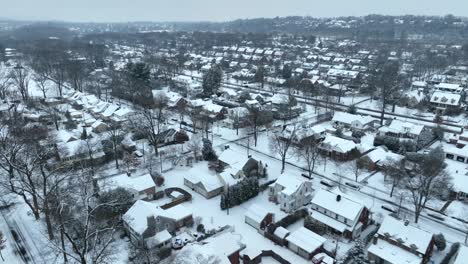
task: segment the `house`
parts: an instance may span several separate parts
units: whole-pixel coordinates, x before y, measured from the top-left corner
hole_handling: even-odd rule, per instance
[[[460,94],[463,90],[463,89],[459,84],[445,83],[441,83],[437,84],[433,87],[438,91],[443,91],[447,92],[456,93]]]
[[[116,123],[121,123],[126,121],[130,119],[134,113],[132,110],[126,107],[120,107],[119,109],[114,112],[110,118],[110,120]]]
[[[91,127],[93,132],[96,133],[101,133],[107,131],[108,127],[104,122],[97,120],[91,125]]]
[[[385,165],[389,165],[393,162],[398,162],[404,159],[404,156],[394,153],[388,150],[381,146],[372,150],[358,159],[358,164],[361,168],[365,168],[370,171],[383,168]]]
[[[349,128],[353,130],[365,130],[373,127],[377,120],[374,118],[370,116],[364,116],[352,114],[344,112],[335,112],[335,113],[332,119],[333,125],[336,128],[340,127],[343,128]]]
[[[100,115],[101,118],[106,121],[109,121],[114,113],[115,112],[119,109],[119,107],[118,105],[110,104],[108,106]]]
[[[81,139],[72,141],[59,143],[57,145],[57,154],[60,162],[65,163],[90,162],[98,163],[104,160],[105,154],[103,151],[103,147],[100,141],[92,139],[86,140],[82,140]]]
[[[324,243],[327,239],[315,233],[304,227],[302,227],[290,233],[286,238],[288,242],[288,248],[292,251],[301,256],[307,259],[310,259],[321,251],[322,251]]]
[[[461,104],[461,98],[462,98],[461,94],[457,94],[448,92],[441,91],[437,91],[432,94],[430,101],[431,105],[435,107],[437,111],[444,111],[448,109],[455,109],[460,108]]]
[[[161,146],[170,144],[176,142],[177,131],[175,129],[171,128],[160,133],[156,136],[157,138],[158,145]]]
[[[467,202],[468,200],[468,172],[464,172],[459,174],[458,173],[453,176],[452,179],[453,187],[452,189],[454,193],[453,193],[455,198],[461,201]]]
[[[350,160],[356,157],[358,152],[357,150],[357,146],[354,142],[350,140],[344,139],[331,135],[327,135],[320,145],[319,148],[322,154],[326,155],[334,159],[341,160]]]
[[[138,200],[133,205],[122,217],[125,228],[131,240],[136,244],[148,246],[145,241],[149,238],[155,236],[160,232],[166,230],[170,233],[173,233],[183,227],[192,225],[193,223],[192,213],[182,205],[177,205],[167,209],[163,209],[156,205],[142,200]]]
[[[221,121],[221,125],[227,127],[231,129],[243,128],[249,125],[249,110],[245,107],[236,107],[228,110],[227,114],[226,119],[225,119]]]
[[[369,260],[377,264],[402,264],[400,263],[423,264],[428,263],[432,254],[434,243],[433,234],[422,230],[409,224],[409,221],[403,222],[387,215],[384,220],[376,235],[374,237],[371,245],[368,249],[368,256]]]
[[[290,98],[288,95],[276,93],[270,99],[270,101],[272,105],[272,109],[273,115],[276,119],[285,120],[291,119],[299,116],[302,111],[302,109],[298,106],[294,100],[290,100]]]
[[[288,213],[292,212],[307,204],[311,201],[312,197],[313,190],[311,181],[300,179],[292,175],[287,175],[283,174],[273,183],[269,187],[269,200],[276,203],[280,205],[280,209]]]
[[[252,204],[248,209],[245,215],[245,222],[256,229],[260,232],[264,230],[270,224],[274,222],[274,214],[270,212],[265,208],[256,204]]]
[[[223,191],[224,185],[218,177],[217,175],[197,174],[189,174],[184,176],[184,185],[188,187],[208,199],[218,195]]]
[[[153,196],[156,192],[156,186],[154,181],[150,174],[146,174],[141,176],[135,177],[130,177],[125,174],[115,176],[108,178],[104,178],[98,181],[98,185],[101,192],[106,191],[112,190],[120,187],[130,191],[135,201],[138,200],[152,200]]]
[[[227,229],[208,238],[200,242],[191,244],[184,247],[181,252],[187,251],[189,255],[188,258],[192,260],[192,256],[189,254],[195,254],[194,256],[202,255],[210,258],[211,257],[219,261],[215,263],[224,264],[240,264],[240,251],[247,247],[242,242],[239,234],[235,233],[231,230]]]
[[[311,210],[312,208],[311,216],[314,220],[328,227],[331,232],[339,234],[348,239],[353,239],[357,237],[368,224],[369,218],[369,210],[364,205],[349,198],[337,191],[336,192],[320,189],[315,194],[311,202]]]
[[[244,177],[263,177],[266,172],[266,168],[264,166],[262,162],[252,157],[252,154],[248,157],[244,156],[244,154],[239,153],[229,148],[221,153],[218,158],[221,167],[225,168],[224,169],[223,173],[228,174],[235,179],[240,179]]]
[[[458,250],[458,251],[452,259],[454,261],[450,264],[465,264],[468,259],[468,247],[461,245]]]
[[[292,138],[293,143],[297,145],[302,145],[307,143],[308,142],[318,142],[322,140],[326,137],[326,133],[327,131],[326,127],[320,124],[318,124],[310,127],[306,126],[307,127],[302,127],[298,129],[295,131],[295,135],[292,136]],[[291,136],[289,136],[292,132],[288,126],[283,133],[288,134],[288,138],[291,138]]]
[[[389,126],[384,126],[379,129],[379,135],[383,135],[387,136],[394,137],[401,139],[409,139],[413,140],[417,142],[423,142],[428,139],[432,139],[432,134],[430,130],[423,125],[416,124],[408,122],[398,120],[394,119]]]

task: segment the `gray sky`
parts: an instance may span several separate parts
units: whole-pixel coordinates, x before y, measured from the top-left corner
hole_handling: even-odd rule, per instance
[[[0,0],[0,17],[26,20],[58,20],[82,22],[95,22],[154,21],[222,21],[240,18],[271,17],[293,15],[309,15],[317,17],[323,17],[347,15],[364,15],[372,13],[395,15],[408,14],[444,15],[449,13],[459,16],[468,16],[468,0]]]

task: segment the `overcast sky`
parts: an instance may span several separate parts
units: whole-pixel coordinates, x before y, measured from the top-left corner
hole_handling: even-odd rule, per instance
[[[241,18],[269,17],[295,15],[308,15],[318,17],[323,17],[349,15],[364,15],[372,13],[395,15],[408,14],[443,15],[450,13],[459,16],[468,16],[468,0],[0,0],[0,17],[27,20],[57,20],[83,22],[109,22],[144,21],[223,21]]]

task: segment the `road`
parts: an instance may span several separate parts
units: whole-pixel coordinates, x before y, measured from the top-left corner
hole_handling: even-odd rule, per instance
[[[15,245],[15,251],[14,249],[15,254],[19,256],[24,263],[46,263],[44,262],[37,262],[34,256],[31,252],[33,251],[30,246],[30,243],[34,243],[28,240],[25,236],[15,219],[10,219],[10,217],[4,214],[11,212],[8,208],[0,210],[2,216],[2,220],[8,228],[9,233],[5,234],[7,239],[11,245]]]

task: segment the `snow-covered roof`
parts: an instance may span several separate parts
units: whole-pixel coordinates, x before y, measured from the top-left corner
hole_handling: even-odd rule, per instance
[[[337,214],[341,216],[354,222],[359,216],[364,208],[364,205],[349,198],[345,196],[341,193],[335,193],[331,191],[321,189],[317,191],[312,200],[311,203],[319,206],[320,207]],[[340,194],[341,198],[338,202],[337,196]]]
[[[191,105],[195,107],[201,107],[208,112],[219,113],[224,107],[213,103],[211,100],[205,101],[202,99],[198,99],[194,100],[191,100]]]
[[[441,90],[454,90],[456,91],[462,89],[459,84],[444,83],[440,83],[440,84],[435,85],[435,88]]]
[[[118,105],[110,104],[104,111],[102,114],[104,117],[108,117],[112,116],[113,113],[118,110],[119,106]]]
[[[413,81],[412,84],[412,86],[419,87],[427,87],[427,83],[424,81]]]
[[[261,206],[257,204],[252,204],[248,209],[245,215],[245,217],[247,217],[253,220],[257,223],[261,223],[270,212],[264,207]]]
[[[147,217],[152,216],[156,217],[160,216],[178,221],[183,219],[193,214],[182,205],[178,205],[165,210],[152,203],[141,200],[137,200],[129,210],[124,214],[122,218],[136,233],[141,234],[146,230],[147,226]]]
[[[280,226],[276,228],[274,232],[274,235],[281,239],[283,239],[288,235],[290,234],[290,231],[285,228],[281,226]]]
[[[151,248],[155,246],[157,246],[168,241],[172,239],[172,237],[170,233],[166,230],[164,230],[162,231],[157,233],[153,236],[149,238],[145,239],[145,241],[148,247]]]
[[[281,192],[287,195],[290,195],[296,192],[301,186],[304,182],[305,180],[299,178],[292,175],[281,174],[275,182],[270,185],[271,186],[279,185],[283,187],[284,188]]]
[[[388,162],[396,161],[400,161],[405,157],[403,156],[386,150],[382,147],[377,147],[366,155],[372,162],[376,163],[378,162],[383,165],[390,163]]]
[[[188,245],[183,248],[182,251],[187,251],[192,252],[193,257],[200,255],[204,256],[207,259],[213,256],[218,257],[220,264],[229,264],[231,263],[228,258],[230,256],[236,252],[242,250],[245,246],[241,241],[241,239],[239,235],[229,232],[224,232],[215,235],[202,241],[203,242]],[[195,261],[188,260],[187,264],[188,263],[195,263]]]
[[[368,249],[368,252],[386,261],[386,263],[394,264],[398,264],[402,263],[407,264],[418,264],[422,263],[422,258],[412,253],[392,244],[388,242],[383,240],[379,240],[377,245],[372,244]]]
[[[357,145],[353,142],[354,141],[344,139],[331,135],[327,135],[322,143],[325,146],[329,146],[331,150],[332,149],[338,152],[342,153],[346,153],[356,148]]]
[[[204,187],[207,192],[210,192],[218,189],[223,187],[224,186],[221,182],[216,175],[209,175],[205,174],[201,173],[203,174],[187,174],[184,176],[184,180],[186,180],[193,184],[200,184]]]
[[[219,155],[218,160],[230,165],[230,167],[234,168],[240,171],[243,167],[252,156],[250,158],[245,156],[244,152],[242,154],[230,148],[229,148],[225,150]]]
[[[141,176],[135,177],[130,177],[125,174],[121,174],[113,177],[107,178],[101,179],[103,180],[98,181],[99,187],[103,190],[109,190],[114,189],[120,187],[128,189],[132,189],[138,192],[144,191],[150,188],[155,187],[155,184],[150,174],[146,174]]]
[[[420,125],[395,119],[392,122],[388,127],[382,127],[378,130],[385,132],[390,132],[398,134],[399,133],[408,133],[416,135],[420,135],[424,128],[424,125]]]
[[[376,119],[370,116],[365,116],[352,114],[344,112],[335,112],[332,121],[337,122],[348,124],[350,124],[353,122],[358,122],[364,125],[368,124],[374,121],[376,121]]]
[[[270,98],[271,103],[278,105],[284,104],[288,104],[289,100],[288,96],[283,94],[278,94],[278,93],[274,95]]]
[[[430,102],[433,103],[443,104],[448,105],[455,106],[459,105],[461,99],[461,95],[459,94],[450,93],[450,92],[437,91],[432,94]]]
[[[390,216],[386,216],[378,231],[378,234],[386,237],[389,239],[396,241],[405,245],[406,247],[411,248],[411,245],[414,245],[415,250],[421,254],[425,254],[427,249],[430,244],[433,237],[433,234],[422,230],[409,224],[407,225],[402,221],[400,221]],[[380,241],[379,239],[378,243],[379,245]]]
[[[304,227],[301,227],[286,237],[286,240],[290,243],[292,243],[297,246],[304,250],[309,254],[313,252],[319,248],[325,243],[326,240],[327,239],[315,233]]]

